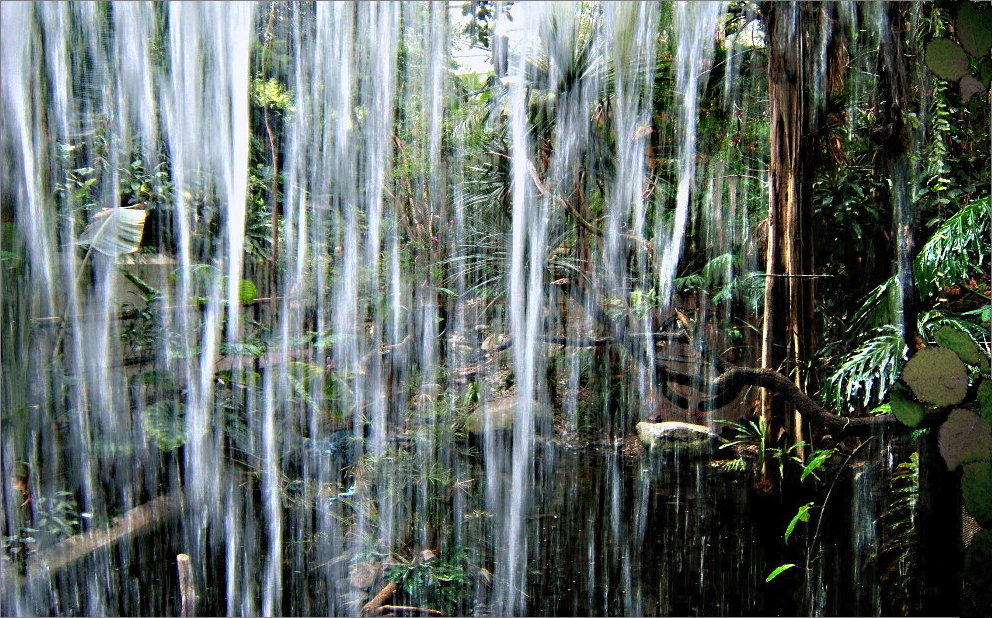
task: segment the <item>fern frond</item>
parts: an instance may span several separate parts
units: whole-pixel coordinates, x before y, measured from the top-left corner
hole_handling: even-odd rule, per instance
[[[887,325],[876,330],[876,335],[866,341],[843,361],[839,368],[828,378],[824,394],[825,399],[834,407],[840,407],[845,402],[860,396],[864,405],[869,407],[884,400],[890,387],[898,379],[903,361],[907,358],[908,351],[900,327],[893,325]]]
[[[989,196],[965,206],[940,226],[925,244],[914,262],[914,274],[919,294],[924,298],[934,295],[945,285],[956,285],[982,271],[989,258],[988,241],[992,224],[992,212]]]

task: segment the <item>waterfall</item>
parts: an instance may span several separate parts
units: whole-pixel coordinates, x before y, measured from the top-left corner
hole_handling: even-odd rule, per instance
[[[189,555],[200,614],[359,615],[369,602],[470,615],[756,613],[770,607],[753,586],[767,574],[745,490],[724,469],[681,452],[666,460],[644,453],[633,427],[649,417],[713,425],[721,416],[697,407],[724,351],[747,347],[725,333],[756,315],[759,298],[736,283],[761,268],[756,231],[767,194],[765,169],[741,174],[730,134],[761,105],[761,83],[744,57],[763,44],[725,39],[728,2],[467,3],[484,16],[465,20],[460,4],[412,2],[1,3],[0,197],[4,259],[1,292],[3,535],[31,547],[4,563],[4,614],[177,614],[182,594],[175,555]],[[494,51],[490,69],[458,70],[481,46]],[[748,400],[742,396],[719,412],[739,419]],[[96,545],[78,556],[65,548],[79,537]],[[663,366],[688,376],[674,389]],[[868,534],[855,540],[860,553],[877,540]],[[879,510],[866,503],[854,516],[874,517]],[[49,528],[28,536],[43,516]]]

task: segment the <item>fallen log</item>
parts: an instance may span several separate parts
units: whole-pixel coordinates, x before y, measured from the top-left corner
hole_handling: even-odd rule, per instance
[[[724,361],[719,364],[727,370],[710,382],[701,376],[671,369],[662,359],[656,358],[654,367],[656,382],[662,394],[677,407],[684,409],[690,408],[689,398],[671,388],[669,384],[685,386],[710,395],[698,402],[696,412],[709,412],[730,404],[748,387],[761,387],[781,397],[810,423],[828,433],[836,435],[843,433],[850,435],[868,432],[875,428],[887,427],[902,428],[903,424],[890,413],[868,417],[845,417],[832,413],[800,389],[786,376],[774,370],[761,368],[736,367]],[[625,337],[575,338],[544,336],[541,341],[565,346],[588,347],[627,343],[636,339],[632,336]],[[940,409],[927,412],[921,427],[938,426],[947,416],[947,410]],[[489,352],[499,351],[512,347],[512,340],[503,343]],[[653,333],[655,340],[676,337],[670,333]]]
[[[372,599],[363,606],[360,612],[359,616],[379,616],[382,612],[382,608],[388,599],[394,594],[398,587],[396,582],[388,582]]]
[[[164,496],[160,496],[130,510],[113,520],[113,526],[107,529],[94,530],[72,536],[52,546],[39,551],[27,559],[26,574],[28,582],[46,577],[75,563],[98,550],[110,547],[121,541],[155,529],[179,514],[180,508],[180,498],[178,492]]]
[[[710,386],[711,397],[700,402],[696,409],[701,412],[711,410],[721,407],[736,398],[745,387],[754,386],[762,387],[780,396],[806,420],[815,426],[831,434],[838,435],[842,433],[855,434],[886,426],[900,428],[905,427],[894,415],[888,414],[856,418],[840,416],[829,411],[795,385],[788,377],[774,370],[736,367],[717,377]],[[922,427],[939,425],[947,415],[948,409],[927,411]]]
[[[410,613],[425,614],[437,616],[450,616],[452,615],[432,608],[411,606],[393,605],[384,605],[378,608],[380,613],[389,612],[397,612]]]

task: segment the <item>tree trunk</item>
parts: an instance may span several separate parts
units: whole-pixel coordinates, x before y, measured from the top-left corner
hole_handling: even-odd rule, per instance
[[[878,108],[885,131],[879,137],[883,145],[882,153],[885,172],[890,179],[889,194],[893,215],[893,235],[896,253],[894,259],[899,287],[899,313],[898,318],[909,350],[915,349],[919,308],[917,300],[912,264],[915,254],[915,236],[916,214],[909,185],[910,179],[908,155],[912,138],[909,125],[903,115],[910,110],[907,69],[902,43],[906,36],[904,6],[897,2],[886,2],[884,10],[886,35],[880,37],[879,69],[879,88],[885,100]]]
[[[764,317],[762,337],[762,367],[787,374],[802,391],[816,390],[809,382],[808,362],[815,352],[813,313],[815,276],[811,232],[813,218],[812,185],[818,163],[818,137],[822,104],[814,95],[826,92],[828,71],[814,69],[815,54],[823,52],[823,66],[829,61],[822,41],[831,36],[825,9],[820,3],[770,2],[762,5],[768,40],[768,81],[770,104],[770,179]],[[804,440],[803,421],[772,394],[765,392],[762,396],[762,415],[770,428],[768,441],[776,442],[780,431],[772,423],[775,418],[785,418],[784,430],[792,441]],[[774,471],[765,469],[766,477]]]

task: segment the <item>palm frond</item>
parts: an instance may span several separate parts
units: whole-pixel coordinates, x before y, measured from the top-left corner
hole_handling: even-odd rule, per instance
[[[992,213],[989,196],[965,206],[940,226],[925,244],[914,262],[914,273],[919,294],[924,298],[934,295],[945,285],[956,285],[981,272],[988,260],[988,240],[992,226]]]
[[[894,318],[894,313],[892,309],[892,295],[896,289],[898,276],[894,275],[867,294],[860,308],[855,312],[847,329],[847,333],[851,335],[867,328],[876,328],[885,324],[890,324]]]
[[[111,257],[136,252],[139,248],[144,229],[144,224],[147,217],[147,211],[133,208],[116,207],[104,209],[96,213],[78,240],[78,244],[87,245],[93,250]]]
[[[866,341],[843,361],[839,368],[829,377],[823,395],[825,399],[831,406],[838,407],[860,396],[863,404],[869,407],[884,400],[890,388],[898,379],[903,362],[907,357],[908,352],[900,326],[886,325],[876,330],[876,335]]]
[[[989,332],[987,326],[949,312],[935,309],[919,314],[919,328],[921,335],[930,341],[934,341],[934,333],[945,325],[950,325],[967,334],[981,347],[985,347],[989,339]]]

